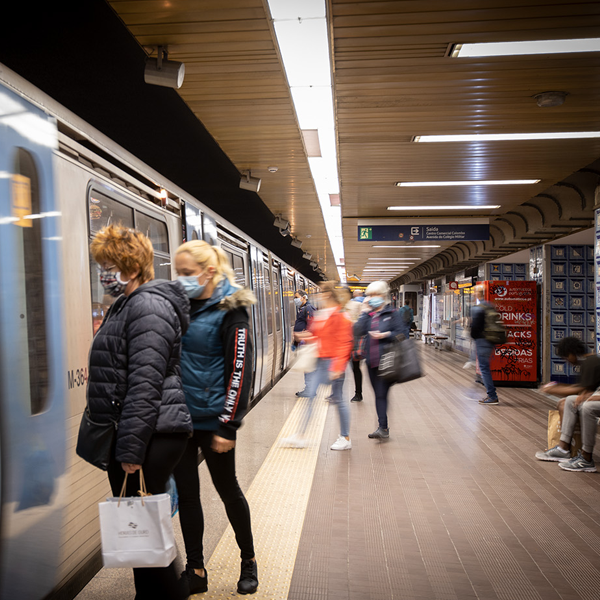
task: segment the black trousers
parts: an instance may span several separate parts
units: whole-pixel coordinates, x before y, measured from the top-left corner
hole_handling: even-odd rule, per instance
[[[165,493],[168,480],[176,465],[179,461],[186,447],[188,436],[182,433],[173,434],[154,434],[147,448],[145,460],[143,466],[144,476],[148,493],[154,494]],[[165,600],[179,600],[181,596],[178,590],[178,578],[174,563],[164,568],[133,568],[136,593],[135,600],[154,600],[158,598]],[[114,451],[107,471],[113,496],[119,496],[125,475],[120,462],[115,461]],[[140,488],[139,471],[134,474],[128,475],[125,496],[137,496]]]
[[[368,369],[370,379],[375,395],[376,410],[378,419],[378,424],[380,428],[388,429],[387,411],[388,395],[391,384],[378,376],[378,367],[373,368],[369,366]]]
[[[225,453],[217,453],[210,449],[214,431],[195,430],[193,437],[188,440],[186,449],[174,472],[179,498],[179,514],[187,557],[187,568],[204,569],[203,544],[204,521],[200,497],[200,486],[197,461],[198,449],[201,449],[214,485],[225,506],[226,512],[233,529],[243,560],[255,557],[249,506],[237,480],[235,469],[235,448]]]
[[[361,361],[359,359],[358,361],[352,360],[352,368],[354,377],[355,387],[355,395],[362,397],[362,382],[363,378],[362,373],[360,366]]]

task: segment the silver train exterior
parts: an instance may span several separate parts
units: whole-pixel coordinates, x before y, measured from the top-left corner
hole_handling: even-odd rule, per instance
[[[156,277],[174,277],[170,256],[184,239],[203,239],[219,245],[229,254],[239,283],[252,287],[259,301],[252,313],[252,329],[255,352],[253,405],[270,389],[291,363],[291,335],[295,314],[293,295],[296,289],[316,290],[314,284],[220,217],[0,63],[0,599],[72,598],[101,566],[97,504],[110,494],[106,475],[75,456],[76,435],[86,399],[88,353],[93,336],[106,308],[94,265],[90,262],[89,243],[95,230],[108,223],[120,221],[145,231],[154,242]]]

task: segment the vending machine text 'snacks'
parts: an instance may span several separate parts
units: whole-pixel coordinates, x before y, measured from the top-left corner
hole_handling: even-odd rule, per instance
[[[530,281],[487,281],[483,282],[486,300],[495,305],[496,310],[502,318],[507,332],[507,342],[495,348],[490,364],[492,374],[494,382],[498,384],[536,384],[538,379],[537,291],[536,282]]]

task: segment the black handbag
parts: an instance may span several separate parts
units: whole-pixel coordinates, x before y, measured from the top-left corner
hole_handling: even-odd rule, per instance
[[[112,420],[105,423],[97,423],[91,419],[88,406],[83,413],[79,430],[76,451],[77,455],[94,466],[106,471],[108,468],[114,440],[118,426],[118,422]]]
[[[401,334],[387,345],[389,346],[382,352],[377,375],[390,384],[407,382],[422,377],[422,372],[420,362],[419,354],[412,339],[406,339]]]

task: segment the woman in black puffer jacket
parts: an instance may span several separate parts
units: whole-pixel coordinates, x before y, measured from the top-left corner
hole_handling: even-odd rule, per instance
[[[108,473],[113,495],[119,495],[125,475],[129,473],[126,496],[136,495],[139,488],[139,469],[143,467],[147,489],[150,494],[164,493],[168,479],[183,453],[192,430],[192,424],[183,393],[180,368],[181,338],[189,324],[189,301],[180,283],[162,280],[153,280],[153,249],[150,240],[139,231],[112,225],[98,231],[91,245],[91,253],[98,266],[100,281],[106,293],[116,298],[95,337],[91,349],[88,388],[88,403],[91,420],[99,422],[118,419],[118,428]],[[180,597],[174,563],[165,568],[133,568],[137,600],[175,599]]]

